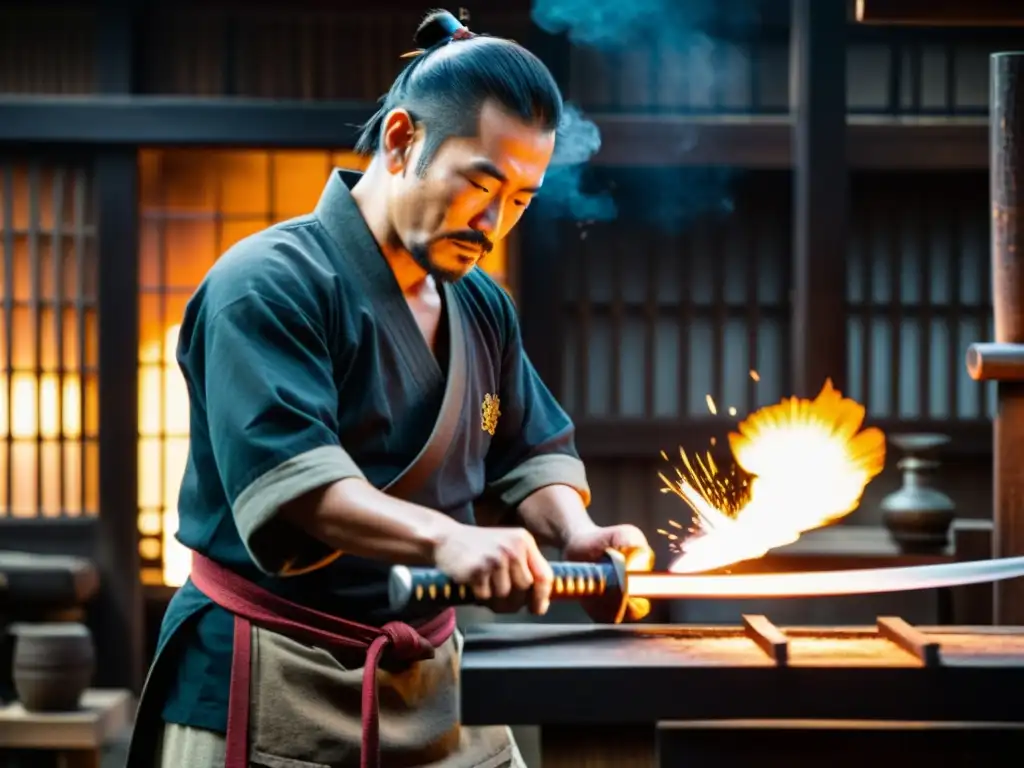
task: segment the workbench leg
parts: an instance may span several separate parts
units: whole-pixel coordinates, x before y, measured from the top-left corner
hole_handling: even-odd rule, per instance
[[[648,726],[626,725],[542,726],[540,735],[542,764],[541,768],[657,768],[656,741],[656,727],[653,723]]]
[[[897,723],[880,721],[748,720],[731,721],[664,722],[660,725],[658,750],[661,768],[704,768],[708,766],[756,766],[762,768],[904,768],[908,766],[942,766],[946,768],[1017,768],[1022,764],[1021,750],[1024,745],[1024,726],[1015,724],[933,723]]]

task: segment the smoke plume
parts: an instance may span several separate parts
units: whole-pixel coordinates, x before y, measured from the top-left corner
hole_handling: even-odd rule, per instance
[[[737,50],[724,40],[715,39],[715,30],[743,28],[756,21],[752,3],[720,0],[533,0],[533,23],[551,35],[565,34],[574,47],[598,52],[613,63],[617,55],[649,54],[651,63],[685,88],[687,104],[711,105],[699,111],[714,112],[715,95],[729,89],[740,68],[722,66],[727,53],[735,63]],[[546,214],[581,221],[606,220],[621,216],[675,231],[699,215],[732,211],[731,189],[737,172],[733,168],[678,165],[678,157],[695,149],[696,135],[684,136],[662,168],[618,168],[596,167],[590,162],[602,147],[599,128],[576,104],[569,104],[559,133],[556,153],[541,194]],[[665,111],[678,112],[697,111],[693,106],[658,110],[657,106],[626,109],[640,112]],[[626,84],[642,94],[647,83]],[[611,67],[603,67],[605,73],[616,71]]]

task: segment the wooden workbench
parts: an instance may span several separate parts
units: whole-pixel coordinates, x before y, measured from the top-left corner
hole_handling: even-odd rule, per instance
[[[0,764],[7,765],[2,756],[13,750],[36,750],[56,755],[59,768],[99,768],[103,747],[127,730],[134,717],[135,705],[134,698],[129,691],[92,689],[83,694],[79,711],[64,713],[29,713],[17,702],[0,707]]]

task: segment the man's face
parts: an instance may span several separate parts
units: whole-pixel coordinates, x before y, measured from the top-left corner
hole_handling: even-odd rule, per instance
[[[478,136],[472,138],[452,137],[443,142],[421,176],[415,171],[424,145],[422,128],[416,132],[399,152],[392,147],[386,160],[391,176],[390,215],[399,240],[422,268],[439,280],[456,281],[468,273],[519,220],[543,181],[555,145],[555,133],[521,121],[488,102],[481,111]],[[390,135],[391,120],[385,127],[385,152],[389,152],[389,138],[401,142],[401,131]]]

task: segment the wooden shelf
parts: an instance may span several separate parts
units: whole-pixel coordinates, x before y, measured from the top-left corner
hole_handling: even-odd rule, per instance
[[[0,708],[0,749],[94,750],[98,750],[122,733],[130,726],[134,717],[134,698],[128,690],[89,689],[83,695],[79,711],[64,713],[41,713],[27,712],[18,701]]]

